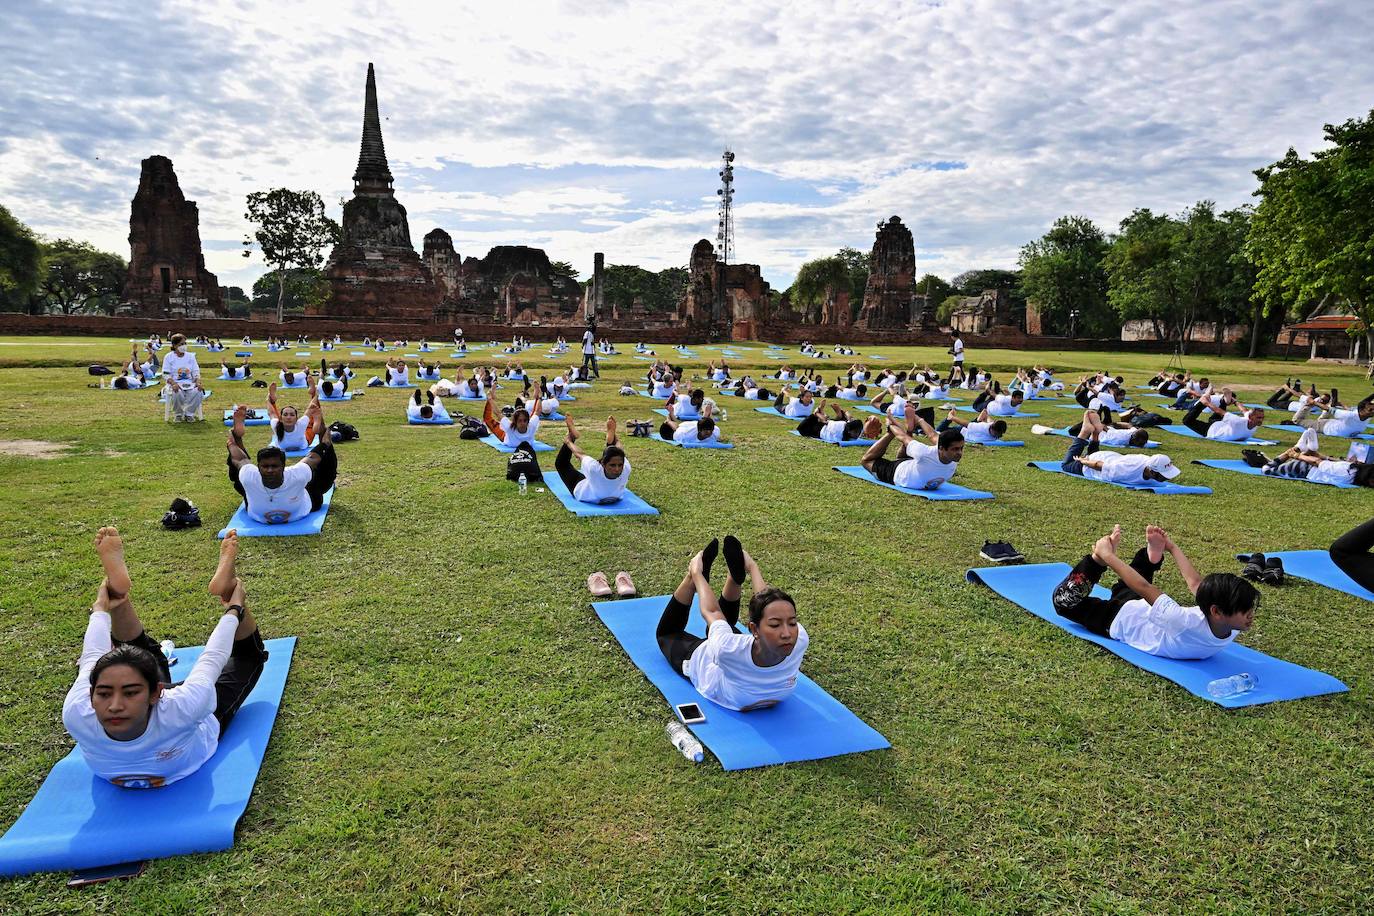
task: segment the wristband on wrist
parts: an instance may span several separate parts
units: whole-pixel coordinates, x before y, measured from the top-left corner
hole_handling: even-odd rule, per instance
[[[226,607],[226,613],[231,612],[235,614],[240,621],[242,621],[244,616],[245,610],[244,606],[240,604],[232,604]]]

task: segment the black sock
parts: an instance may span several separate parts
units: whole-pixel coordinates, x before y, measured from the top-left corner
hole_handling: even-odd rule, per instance
[[[704,549],[702,555],[702,559],[703,577],[710,580],[711,568],[717,556],[719,549],[719,543],[718,539],[713,538]]]
[[[743,550],[740,541],[732,535],[727,535],[724,542],[724,554],[731,577],[736,583],[742,585],[746,580],[746,569]]]

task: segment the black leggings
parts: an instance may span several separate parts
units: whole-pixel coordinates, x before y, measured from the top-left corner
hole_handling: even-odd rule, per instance
[[[656,631],[658,645],[674,671],[686,678],[685,664],[705,639],[686,632],[691,605],[679,602],[674,596],[670,596]],[[728,624],[736,633],[741,604],[740,600],[720,598],[719,606]]]
[[[1374,590],[1374,555],[1370,554],[1374,546],[1374,520],[1370,520],[1340,536],[1330,547],[1329,552],[1332,561],[1356,583],[1369,590]]]
[[[818,438],[826,422],[824,418],[817,413],[813,413],[802,419],[798,425],[797,431],[802,437]]]
[[[571,495],[575,490],[576,486],[585,480],[585,476],[572,465],[573,454],[569,446],[565,442],[560,449],[555,459],[554,469]]]
[[[1189,410],[1183,419],[1183,425],[1201,436],[1206,437],[1211,424],[1220,416],[1213,412],[1199,399]],[[1208,414],[1205,420],[1200,417],[1202,410],[1207,410]]]
[[[216,704],[213,714],[218,719],[221,736],[259,679],[269,654],[259,632],[256,628],[250,635],[234,641],[229,657],[216,682]],[[169,685],[173,683],[169,663],[159,644],[144,631],[130,641],[112,640],[114,645],[133,645],[149,653],[157,663],[162,683]]]
[[[1108,636],[1111,624],[1124,604],[1142,597],[1118,580],[1107,600],[1091,596],[1092,589],[1099,581],[1107,568],[1088,555],[1084,557],[1064,580],[1055,587],[1052,598],[1053,606],[1059,615],[1078,623],[1097,635]],[[1146,549],[1141,547],[1129,565],[1148,582],[1152,582],[1153,576],[1162,564],[1150,563]]]

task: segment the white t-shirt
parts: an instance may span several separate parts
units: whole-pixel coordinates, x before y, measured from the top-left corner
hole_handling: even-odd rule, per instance
[[[699,438],[699,429],[697,421],[690,421],[679,424],[673,435],[673,440],[685,446],[700,446],[719,441],[719,427],[714,427],[705,440]]]
[[[844,441],[843,433],[846,425],[845,421],[837,420],[832,420],[826,422],[820,432],[819,437],[821,441],[832,443],[838,443]]]
[[[665,398],[674,394],[676,386],[671,383],[655,382],[653,386],[653,396]]]
[[[62,718],[65,729],[75,739],[89,768],[98,776],[114,784],[131,789],[156,788],[168,785],[196,772],[216,752],[220,727],[213,714],[216,706],[215,684],[230,654],[238,621],[233,613],[222,616],[193,668],[183,683],[166,689],[150,712],[147,728],[142,735],[131,741],[114,740],[105,733],[90,700],[90,674],[98,660],[112,648],[110,615],[104,611],[92,612],[84,640],[77,677],[64,700]]]
[[[395,368],[388,367],[386,380],[388,385],[399,386],[409,385],[409,367]]]
[[[1180,659],[1203,659],[1211,657],[1235,640],[1236,630],[1223,639],[1215,638],[1200,607],[1182,607],[1166,594],[1161,594],[1152,605],[1142,598],[1126,602],[1110,625],[1109,636],[1155,656]]]
[[[510,418],[503,416],[499,424],[504,434],[503,443],[509,446],[515,446],[523,442],[533,443],[541,421],[538,416],[532,414],[529,419],[527,430],[523,433],[515,428]]]
[[[728,376],[728,371],[723,368],[717,368],[712,371],[712,380],[717,381],[724,381]]]
[[[953,352],[953,363],[962,363],[964,357],[964,346],[961,338],[955,338],[952,348]]]
[[[1105,407],[1109,410],[1119,412],[1122,408],[1121,404],[1117,401],[1111,393],[1103,391],[1098,394],[1089,404],[1090,409],[1097,409],[1100,407]]]
[[[226,377],[232,379],[241,379],[247,377],[247,368],[242,366],[234,367],[224,366]]]
[[[1310,469],[1307,479],[1313,482],[1332,484],[1350,484],[1354,482],[1354,466],[1350,461],[1336,460],[1324,460]]]
[[[677,418],[685,420],[695,420],[700,418],[700,413],[695,405],[692,404],[689,395],[679,394],[675,402],[674,413]]]
[[[899,463],[894,472],[894,482],[897,486],[909,489],[920,489],[931,490],[935,489],[954,476],[959,462],[945,464],[939,460],[937,446],[913,441],[906,446],[906,451],[910,458]]]
[[[1333,412],[1333,416],[1322,425],[1323,434],[1352,438],[1361,433],[1365,427],[1365,421],[1360,418],[1357,409],[1337,409]]]
[[[1218,417],[1208,428],[1206,438],[1227,441],[1243,441],[1252,437],[1252,432],[1244,415],[1228,413]]]
[[[783,411],[786,416],[794,418],[803,418],[810,415],[814,409],[814,402],[811,404],[805,404],[799,398],[791,397]]]
[[[744,391],[742,396],[746,399],[750,399],[757,400],[763,397],[761,389],[754,387],[749,387]]]
[[[194,387],[196,382],[200,378],[201,372],[195,355],[188,352],[179,356],[175,351],[163,360],[162,373],[169,383],[183,390],[188,390]]]
[[[1103,467],[1099,469],[1084,465],[1084,476],[1090,479],[1119,483],[1139,484],[1144,482],[1143,473],[1155,456],[1136,453],[1127,455],[1105,450],[1096,452],[1092,457],[1103,460]]]
[[[587,355],[594,353],[594,337],[591,330],[587,329],[584,333],[582,340],[582,354]]]
[[[996,416],[1015,416],[1018,410],[1017,406],[1012,404],[1012,399],[1010,394],[1002,394],[994,397],[987,405],[988,414]]]
[[[992,436],[989,431],[992,422],[971,422],[962,430],[966,441],[976,444],[986,444],[999,441],[996,437]]]
[[[270,524],[280,524],[305,518],[311,512],[311,501],[305,487],[313,477],[313,470],[302,461],[285,468],[282,486],[269,490],[263,483],[259,469],[252,463],[244,465],[239,472],[239,482],[245,492],[248,515],[255,520]]]
[[[703,696],[724,707],[737,711],[774,705],[789,696],[795,689],[802,660],[810,638],[799,624],[797,640],[791,653],[776,666],[760,667],[752,659],[753,635],[735,633],[724,620],[715,620],[708,629],[706,641],[699,645],[684,665],[685,671],[694,686]]]
[[[839,390],[836,396],[840,399],[853,400],[857,401],[862,399],[855,388],[846,387]]]
[[[1099,441],[1101,445],[1112,446],[1129,446],[1131,438],[1136,430],[1128,429],[1107,428],[1101,433]]]
[[[585,479],[577,484],[572,495],[580,501],[591,503],[612,503],[621,499],[627,487],[631,469],[630,462],[626,459],[621,474],[615,479],[608,479],[599,461],[589,455],[582,458],[581,471]]]
[[[300,417],[291,431],[285,431],[283,422],[279,420],[272,421],[273,440],[272,444],[284,451],[290,451],[308,448],[308,442],[306,438],[307,420]]]

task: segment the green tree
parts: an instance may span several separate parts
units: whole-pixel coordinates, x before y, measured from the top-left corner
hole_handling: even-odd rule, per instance
[[[938,276],[927,272],[916,284],[916,294],[925,296],[928,302],[939,304],[954,292],[953,286]]]
[[[959,306],[964,297],[958,293],[953,293],[942,300],[937,309],[936,316],[938,323],[942,325],[949,325],[951,321],[952,315]]]
[[[1109,279],[1108,299],[1122,320],[1147,319],[1153,326],[1156,337],[1161,340],[1173,339],[1177,316],[1181,315],[1183,295],[1179,289],[1174,259],[1180,233],[1178,222],[1167,215],[1156,215],[1148,209],[1137,209],[1121,223],[1119,233],[1112,242],[1103,262]]]
[[[261,312],[276,308],[279,322],[285,313],[301,313],[308,307],[321,304],[327,300],[331,290],[329,282],[317,268],[290,268],[265,274],[253,284],[251,307]]]
[[[37,291],[40,277],[41,261],[40,243],[34,233],[4,207],[0,205],[0,311],[19,311],[28,309],[31,297]]]
[[[613,305],[625,308],[631,307],[637,298],[650,312],[662,312],[675,310],[686,288],[690,273],[684,268],[674,267],[655,273],[635,265],[607,265],[605,269],[605,295],[607,306]]]
[[[1374,109],[1363,119],[1353,118],[1340,125],[1324,124],[1324,136],[1329,145],[1306,160],[1290,148],[1280,161],[1255,171],[1261,185],[1254,195],[1259,197],[1247,239],[1247,252],[1257,267],[1256,292],[1267,309],[1291,306],[1301,307],[1331,294],[1345,301],[1362,322],[1367,341],[1374,347],[1374,204]]]
[[[244,238],[244,257],[250,257],[252,245],[256,244],[275,276],[278,285],[277,322],[282,321],[286,295],[287,271],[292,268],[318,270],[323,260],[322,249],[337,242],[341,233],[339,225],[326,215],[322,199],[314,191],[295,191],[280,188],[248,194],[245,218],[256,226],[251,238]]]
[[[951,283],[954,290],[966,296],[976,296],[989,289],[1002,289],[1015,293],[1020,285],[1020,274],[1016,271],[994,268],[988,269],[977,269],[966,271],[954,277]]]
[[[1039,305],[1042,320],[1047,331],[1060,334],[1079,333],[1091,337],[1115,336],[1120,323],[1107,298],[1108,279],[1102,262],[1109,245],[1105,233],[1088,218],[1070,215],[1059,218],[1045,235],[1021,248],[1019,259],[1021,293]]]
[[[862,251],[849,247],[843,247],[836,255],[845,265],[849,273],[851,320],[856,317],[861,309],[872,261],[871,251]]]
[[[555,261],[550,263],[550,273],[555,276],[563,276],[575,281],[579,278],[580,273],[570,262],[564,261]]]
[[[852,291],[852,278],[851,265],[838,255],[807,261],[800,267],[791,290],[789,301],[792,307],[801,313],[805,323],[817,323],[820,319],[823,304],[830,289]],[[850,291],[851,299],[853,303],[853,295]]]
[[[42,308],[68,315],[94,311],[113,312],[119,298],[127,271],[127,263],[118,255],[101,251],[88,243],[64,239],[41,245],[40,281],[37,296]]]

